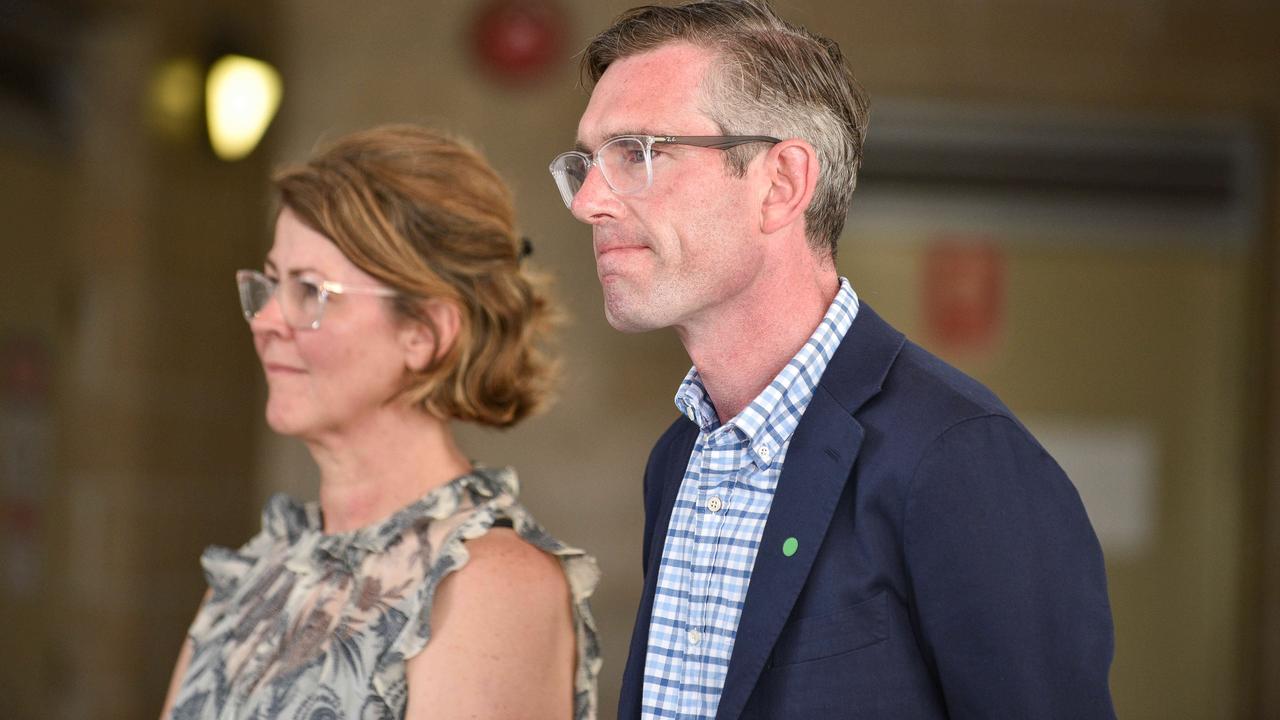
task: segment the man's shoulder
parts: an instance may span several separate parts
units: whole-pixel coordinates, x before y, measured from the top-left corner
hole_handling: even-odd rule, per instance
[[[1013,416],[1011,412],[993,391],[977,380],[908,339],[893,367],[887,375],[883,390],[888,400],[920,405],[942,418],[961,419],[981,415]]]
[[[883,370],[878,391],[852,413],[861,424],[891,432],[903,439],[913,437],[926,442],[947,428],[970,419],[988,417],[1008,419],[1021,427],[1011,411],[994,392],[978,381],[909,339],[897,335],[899,342]],[[846,342],[853,341],[852,354],[858,353],[857,336],[846,336]],[[896,333],[887,323],[880,321],[886,329]],[[841,382],[833,377],[829,382]]]

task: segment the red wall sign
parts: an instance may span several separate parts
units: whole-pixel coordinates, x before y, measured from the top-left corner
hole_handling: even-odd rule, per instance
[[[541,75],[558,59],[569,65],[570,59],[562,50],[566,33],[567,19],[563,10],[555,0],[487,0],[478,9],[473,19],[471,35],[473,51],[483,67],[495,78],[505,83],[514,84],[530,81]]]
[[[1005,300],[1005,257],[998,244],[988,238],[945,238],[935,242],[927,249],[924,260],[923,281],[925,324],[929,333],[943,348],[958,351],[982,351],[990,348],[998,338],[1003,324]]]

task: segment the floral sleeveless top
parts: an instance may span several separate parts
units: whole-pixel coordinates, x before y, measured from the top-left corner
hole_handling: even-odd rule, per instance
[[[512,527],[524,540],[559,559],[571,590],[577,649],[574,710],[576,720],[596,718],[596,683],[600,660],[596,629],[587,601],[600,576],[593,558],[550,537],[516,500],[519,482],[511,469],[478,469],[434,490],[380,524],[347,533],[324,534],[318,504],[299,505],[284,495],[275,495],[263,511],[263,530],[239,550],[211,546],[201,560],[211,591],[189,631],[194,650],[170,717],[174,720],[216,719],[369,720],[404,717],[408,694],[404,663],[427,646],[431,635],[429,620],[434,594],[442,579],[469,561],[464,541],[480,537],[496,524]]]

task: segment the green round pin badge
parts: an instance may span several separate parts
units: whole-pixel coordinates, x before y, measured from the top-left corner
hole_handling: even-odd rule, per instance
[[[798,551],[798,540],[794,537],[789,537],[783,542],[782,551],[787,558],[792,556]]]

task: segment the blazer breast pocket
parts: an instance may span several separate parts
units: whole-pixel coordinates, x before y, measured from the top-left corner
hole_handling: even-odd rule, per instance
[[[776,667],[831,657],[873,645],[886,639],[889,633],[886,591],[882,592],[849,608],[831,613],[794,619],[784,629],[775,646],[770,665]]]

